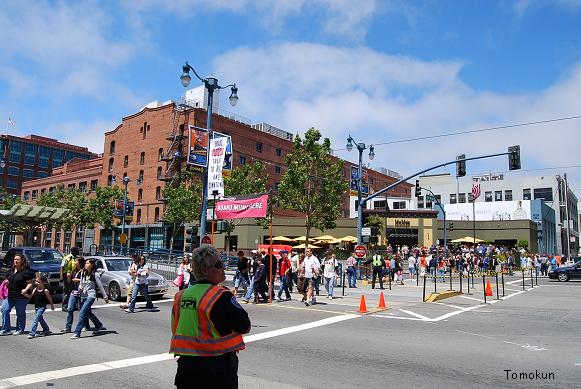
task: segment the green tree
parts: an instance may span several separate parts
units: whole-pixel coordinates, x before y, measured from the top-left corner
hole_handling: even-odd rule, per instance
[[[123,199],[123,190],[117,186],[96,187],[95,197],[89,197],[88,206],[92,211],[91,221],[90,224],[96,224],[100,225],[104,228],[111,228],[114,221],[114,211],[115,207],[114,200],[119,199]]]
[[[179,227],[185,223],[190,223],[199,219],[201,208],[201,200],[202,186],[199,180],[196,180],[191,172],[186,171],[181,173],[181,177],[178,184],[174,186],[166,186],[163,191],[163,195],[166,206],[165,209],[165,221],[173,224],[172,234],[169,246],[173,248],[173,242]]]
[[[320,142],[322,135],[316,128],[310,128],[305,134],[304,140],[297,135],[294,142],[294,150],[286,156],[287,169],[282,177],[277,197],[282,207],[292,209],[304,214],[307,242],[312,228],[314,227],[322,231],[336,227],[336,220],[340,215],[340,205],[341,197],[347,189],[347,183],[342,177],[343,162],[339,160],[334,162],[330,154],[331,150],[331,144],[329,139],[325,138]]]

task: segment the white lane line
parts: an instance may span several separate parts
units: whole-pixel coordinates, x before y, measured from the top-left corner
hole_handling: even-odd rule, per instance
[[[93,304],[92,309],[99,308],[117,307],[126,304],[123,302],[119,303],[114,303],[94,305]],[[154,300],[157,305],[157,303],[174,302],[173,297],[172,299]],[[45,310],[45,314],[52,312],[61,312],[62,311],[62,307],[58,306],[60,307],[55,307],[55,311],[51,311],[50,309]],[[139,302],[135,304],[137,305],[135,306],[145,306],[146,302]],[[35,310],[27,310],[26,314],[35,313]],[[14,309],[11,311],[11,315],[16,315],[16,313]]]
[[[444,303],[437,302],[433,302],[433,304],[436,304],[445,306],[453,308],[463,310],[461,309],[465,309],[465,307],[462,307],[455,305]]]
[[[157,354],[120,360],[93,364],[81,366],[26,375],[13,377],[0,380],[0,389],[9,388],[26,385],[36,384],[42,382],[49,381],[110,370],[170,360],[174,359],[174,356],[168,353]],[[359,315],[350,314],[346,315],[335,316],[317,321],[256,334],[243,336],[244,342],[248,343],[274,337],[327,325],[347,320],[362,317]]]
[[[486,305],[477,305],[466,308],[462,310],[457,311],[445,314],[433,319],[430,320],[434,322],[435,322],[443,320],[453,316],[455,316],[472,310],[481,308],[485,306]]]
[[[403,309],[399,309],[399,311],[403,312],[410,315],[422,320],[427,321],[431,321],[432,319],[423,315],[407,310]]]
[[[457,332],[474,336],[481,337],[489,339],[496,339],[493,337],[484,335],[460,330],[454,330]]]
[[[419,319],[421,318],[404,317],[392,316],[388,315],[376,314],[372,314],[368,316],[375,317],[393,319],[405,320],[418,321],[423,321],[425,322],[430,320]]]
[[[484,302],[484,300],[480,299],[467,296],[461,295],[459,296],[457,296],[465,299],[467,299],[475,301]]]

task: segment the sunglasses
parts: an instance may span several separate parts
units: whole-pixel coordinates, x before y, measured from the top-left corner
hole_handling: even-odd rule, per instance
[[[216,269],[223,269],[224,267],[224,263],[221,261],[219,261],[215,263],[213,267]]]

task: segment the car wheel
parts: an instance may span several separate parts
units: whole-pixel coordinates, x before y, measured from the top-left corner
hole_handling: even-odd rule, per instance
[[[108,291],[109,299],[113,301],[120,301],[121,299],[121,294],[119,284],[116,282],[112,282],[109,286]]]
[[[558,276],[558,280],[562,282],[565,282],[569,280],[569,275],[566,273],[559,273]]]

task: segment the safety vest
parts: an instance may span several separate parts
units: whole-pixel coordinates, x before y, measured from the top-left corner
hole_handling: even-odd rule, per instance
[[[63,272],[64,274],[71,273],[71,275],[75,267],[74,261],[74,257],[71,253],[64,258],[66,261],[65,265],[63,268]]]
[[[382,259],[381,255],[377,254],[376,253],[373,257],[373,260],[372,265],[375,267],[381,267],[382,265]]]
[[[242,335],[235,333],[222,337],[210,319],[210,313],[213,306],[220,296],[228,291],[222,287],[209,284],[196,284],[176,294],[172,311],[172,336],[169,352],[175,355],[196,356],[216,356],[235,351],[245,349]]]

